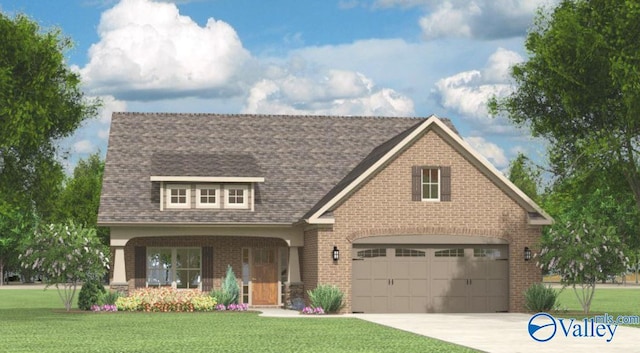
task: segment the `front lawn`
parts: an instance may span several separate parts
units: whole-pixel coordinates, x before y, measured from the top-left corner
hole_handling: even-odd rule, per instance
[[[599,288],[596,284],[596,291],[592,302],[590,314],[585,317],[590,317],[607,313],[612,316],[625,315],[636,315],[640,316],[640,288]],[[567,317],[569,313],[571,317],[580,318],[584,318],[585,316],[574,292],[572,287],[567,287],[562,291],[558,297],[557,302],[560,308],[567,309],[565,314],[562,309],[553,315],[560,317]],[[630,326],[634,328],[639,326]]]
[[[120,313],[65,312],[55,289],[45,291],[9,289],[0,291],[0,348],[4,352],[330,352],[474,352],[473,350],[352,318],[262,318],[256,313],[221,312],[207,313]]]

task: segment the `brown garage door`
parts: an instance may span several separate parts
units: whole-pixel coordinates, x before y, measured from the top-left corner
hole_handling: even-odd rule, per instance
[[[496,312],[508,310],[508,271],[507,246],[497,245],[462,245],[423,247],[396,247],[376,244],[375,246],[360,245],[353,248],[353,290],[352,311],[357,312],[383,313],[388,312]]]

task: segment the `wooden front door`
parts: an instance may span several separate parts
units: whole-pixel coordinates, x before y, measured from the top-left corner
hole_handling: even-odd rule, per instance
[[[277,271],[278,265],[277,248],[254,248],[252,251],[252,265],[251,269],[252,291],[252,305],[278,305],[278,282]]]

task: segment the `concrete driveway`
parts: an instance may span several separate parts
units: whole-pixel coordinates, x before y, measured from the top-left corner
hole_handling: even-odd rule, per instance
[[[528,334],[528,324],[533,315],[525,314],[499,314],[354,314],[350,316],[367,321],[465,346],[483,351],[499,353],[533,352],[537,353],[544,352],[596,352],[600,353],[609,352],[639,352],[640,327],[618,326],[610,342],[605,341],[611,337],[608,329],[604,328],[600,331],[603,337],[598,337],[589,326],[584,332],[583,322],[576,322],[571,326],[569,320],[563,320],[564,328],[558,324],[556,334],[546,342],[537,342]],[[577,333],[591,335],[595,337],[573,337]],[[563,333],[568,329],[568,337]]]

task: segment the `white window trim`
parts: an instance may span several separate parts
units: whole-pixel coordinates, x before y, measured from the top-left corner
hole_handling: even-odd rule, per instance
[[[196,208],[220,208],[221,203],[220,200],[221,193],[219,184],[200,184],[196,186]],[[211,189],[215,190],[215,195],[216,203],[201,203],[201,189],[207,189],[211,190]]]
[[[171,250],[171,265],[170,272],[172,280],[171,284],[171,288],[178,289],[176,278],[177,278],[177,250],[180,249],[199,250],[200,262],[200,277],[196,287],[180,288],[180,290],[190,290],[197,289],[202,290],[202,248],[194,247],[146,247],[146,258],[145,260],[146,272],[149,272],[148,261],[150,249],[167,249]],[[145,282],[146,287],[152,286],[153,287],[157,287],[157,286],[148,282],[149,278],[148,273]],[[180,269],[194,270],[197,268],[181,268]],[[187,285],[191,286],[191,282]]]
[[[233,209],[249,209],[249,185],[236,185],[230,184],[224,186],[224,199],[225,201],[224,208]],[[229,190],[243,190],[243,203],[229,203]]]
[[[441,180],[441,172],[440,168],[424,168],[422,169],[421,178],[421,191],[422,201],[433,202],[439,202],[441,199],[441,187],[442,189]],[[424,179],[424,171],[426,170],[437,170],[438,174],[438,181],[437,179],[438,190],[437,197],[433,198],[425,198],[424,192],[424,188],[425,184],[428,185],[433,185],[437,183],[429,182],[431,183],[426,183]]]
[[[184,184],[166,184],[166,208],[179,209],[186,209],[191,208],[191,186]],[[174,189],[186,189],[186,203],[182,204],[183,203],[171,203],[171,191]]]

